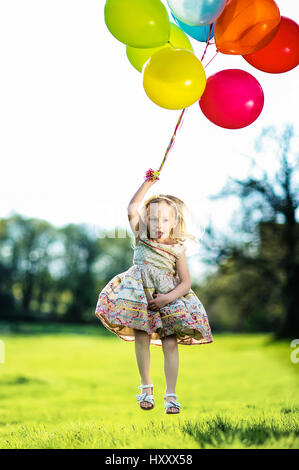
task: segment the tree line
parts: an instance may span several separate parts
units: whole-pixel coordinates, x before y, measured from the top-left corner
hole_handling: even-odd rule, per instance
[[[264,129],[256,143],[256,151],[262,153],[265,139],[270,139],[277,147],[273,160],[278,165],[275,174],[271,176],[265,172],[259,178],[251,176],[242,181],[231,178],[215,199],[231,197],[237,197],[241,203],[238,220],[231,221],[235,231],[230,235],[216,232],[211,222],[202,240],[199,258],[207,264],[214,267],[213,273],[208,275],[201,285],[192,285],[193,289],[205,305],[212,329],[216,331],[223,330],[239,332],[270,331],[280,337],[299,338],[299,263],[297,210],[298,206],[298,187],[296,183],[298,168],[298,155],[292,160],[290,152],[294,129],[288,124],[280,135],[275,128]],[[14,214],[9,217],[0,219],[0,320],[15,322],[22,321],[42,321],[80,323],[99,323],[94,314],[97,298],[100,291],[113,276],[131,267],[133,252],[131,235],[110,237],[104,229],[98,234],[87,224],[69,224],[61,228],[56,227],[44,220],[24,217],[20,214]],[[252,165],[256,167],[256,160],[252,158]]]

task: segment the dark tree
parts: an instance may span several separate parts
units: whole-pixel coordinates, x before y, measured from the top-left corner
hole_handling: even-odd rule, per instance
[[[50,260],[51,260],[50,247],[55,239],[55,232],[52,226],[46,221],[30,218],[26,218],[16,214],[9,218],[1,220],[0,257],[2,275],[1,284],[1,289],[5,291],[7,296],[13,296],[13,290],[18,293],[18,307],[23,316],[30,315],[38,310],[31,305],[36,299],[36,292],[39,292],[39,306],[43,298],[43,294],[45,290],[45,279],[47,279]],[[3,303],[3,309],[4,315],[8,315],[8,311]]]
[[[291,143],[294,133],[293,126],[287,125],[280,136],[273,127],[264,130],[256,143],[256,151],[261,152],[264,147],[264,139],[269,138],[276,143],[276,151],[273,155],[273,165],[278,163],[278,167],[272,177],[265,170],[260,178],[250,176],[243,181],[231,178],[219,194],[212,197],[215,199],[236,196],[240,199],[242,206],[241,222],[239,228],[237,226],[239,222],[235,221],[235,229],[240,241],[234,240],[229,237],[217,236],[211,225],[207,230],[207,235],[205,243],[206,254],[206,261],[215,263],[220,266],[225,264],[228,259],[233,259],[237,262],[240,269],[254,265],[261,275],[260,282],[270,283],[270,289],[279,288],[283,307],[282,319],[276,329],[276,336],[290,338],[299,337],[299,264],[298,241],[298,224],[296,220],[296,211],[298,207],[298,174],[298,154],[291,163]],[[256,162],[252,159],[252,164],[256,167]]]

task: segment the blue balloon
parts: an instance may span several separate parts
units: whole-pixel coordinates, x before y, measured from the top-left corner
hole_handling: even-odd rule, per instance
[[[190,26],[202,26],[210,24],[216,21],[226,6],[227,0],[167,0],[169,6],[172,13],[181,21]]]
[[[177,18],[172,14],[173,17],[176,22],[181,29],[187,34],[191,37],[201,42],[207,42],[208,38],[211,39],[215,36],[214,35],[215,23],[213,23],[212,30],[209,37],[210,25],[200,26],[191,26],[184,23]]]

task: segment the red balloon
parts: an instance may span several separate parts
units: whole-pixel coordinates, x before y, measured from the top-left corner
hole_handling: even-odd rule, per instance
[[[238,69],[228,69],[216,73],[208,78],[205,90],[199,102],[200,107],[204,115],[213,123],[221,127],[229,129],[237,129],[245,127],[255,121],[262,111],[264,103],[264,94],[261,85],[252,75],[245,71]]]
[[[270,73],[284,73],[296,67],[299,63],[299,25],[289,18],[282,16],[278,31],[270,43],[263,48],[255,52],[243,56],[246,61],[254,67],[262,71]]]

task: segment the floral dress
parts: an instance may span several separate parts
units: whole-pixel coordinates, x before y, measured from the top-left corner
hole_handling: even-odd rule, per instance
[[[151,344],[162,346],[161,340],[170,335],[176,334],[178,344],[191,345],[211,343],[213,339],[207,315],[204,307],[191,288],[184,296],[176,299],[158,310],[150,310],[148,303],[155,293],[165,294],[174,289],[180,281],[176,271],[176,261],[186,249],[183,243],[179,242],[173,245],[163,244],[142,236],[134,250],[133,264],[128,270],[113,277],[111,281],[100,291],[95,313],[105,327],[125,341],[135,341],[134,329],[143,330],[149,334]]]

